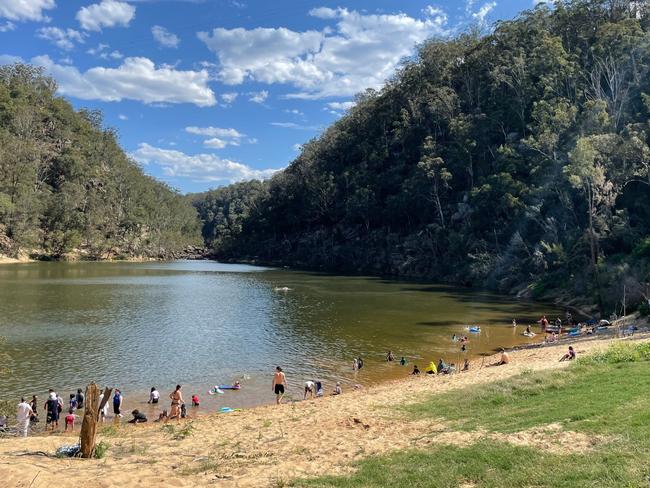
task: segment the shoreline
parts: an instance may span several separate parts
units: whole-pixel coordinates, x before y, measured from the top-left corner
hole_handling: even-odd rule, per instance
[[[227,407],[247,410],[274,404],[274,396],[266,391],[267,375],[244,373],[232,378],[242,382],[242,390],[233,392],[228,390],[223,394],[209,394],[207,390],[213,388],[208,384],[192,382],[183,382],[183,395],[187,403],[188,420],[212,415],[219,412],[220,408]],[[403,366],[396,360],[392,363],[382,362],[371,364],[370,368],[386,368],[379,376],[358,376],[358,372],[350,372],[337,378],[347,392],[357,386],[361,389],[372,389],[394,381],[399,381],[409,376],[414,364],[419,364],[423,375],[426,366],[431,361],[437,362],[438,357],[430,354],[428,358],[413,359],[409,356],[409,362]],[[133,388],[126,384],[119,384],[111,387],[117,386],[123,393],[125,399],[122,408],[125,419],[130,417],[130,412],[135,408],[146,414],[150,420],[156,419],[162,411],[170,409],[167,396],[173,384],[158,389],[161,395],[161,401],[157,404],[148,404],[149,388],[141,387]],[[505,348],[506,352],[513,352],[586,341],[613,339],[613,329],[596,334],[573,337],[564,336],[551,343],[546,343],[541,340],[529,343],[522,336],[521,343]],[[486,358],[497,354],[499,343],[494,343],[489,352],[474,352],[470,351],[461,357],[461,363],[454,363],[458,358],[448,354],[442,357],[447,364],[455,364],[459,370],[462,365],[462,359],[467,358],[472,365],[482,363]],[[285,403],[302,403],[302,390],[303,380],[293,375],[289,379],[291,394],[285,397]],[[39,422],[34,430],[40,435],[61,435],[62,424],[58,431],[46,433],[44,429],[44,414],[41,410],[47,395],[44,390],[35,392],[39,398]],[[54,383],[55,391],[59,392],[63,400],[65,413],[69,393],[76,391],[77,386],[59,387]],[[324,380],[324,396],[328,396],[334,386],[333,380]],[[197,393],[201,401],[200,408],[191,407],[190,397]],[[110,401],[106,425],[110,425],[115,419]],[[519,331],[524,329],[525,325],[518,325],[516,336],[520,336]],[[98,385],[102,390],[106,385],[102,383]],[[543,334],[538,333],[538,338],[543,340]],[[31,397],[32,392],[24,398]],[[365,374],[369,371],[366,367]]]
[[[72,479],[84,479],[98,487],[135,486],[142,483],[183,486],[211,486],[244,487],[277,486],[294,478],[350,473],[356,460],[432,443],[462,445],[468,441],[467,435],[451,431],[438,419],[416,420],[405,416],[400,408],[423,400],[429,395],[503,380],[524,372],[562,369],[571,363],[557,361],[564,352],[567,344],[556,344],[541,348],[512,351],[509,365],[494,367],[480,367],[479,360],[473,360],[470,371],[452,375],[409,377],[389,381],[368,389],[278,406],[267,405],[226,414],[211,414],[187,421],[171,422],[168,429],[151,422],[126,428],[120,423],[99,427],[98,441],[105,441],[111,445],[105,460],[60,459],[29,456],[34,451],[52,452],[59,446],[72,443],[79,431],[79,426],[74,435],[53,435],[0,439],[0,470],[8,486],[32,486],[37,487]],[[650,334],[644,333],[631,338],[573,341],[579,357],[604,349],[613,342],[650,340]],[[169,429],[180,430],[189,425],[190,434],[179,440],[170,439]],[[490,356],[486,364],[497,358]]]

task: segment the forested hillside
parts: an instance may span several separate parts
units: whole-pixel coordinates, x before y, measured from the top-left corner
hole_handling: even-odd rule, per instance
[[[23,65],[0,66],[0,255],[33,254],[55,258],[71,252],[95,259],[141,256],[167,257],[200,239],[196,211],[185,199],[165,185],[145,175],[135,163],[131,162],[119,146],[115,132],[102,127],[101,113],[84,111],[75,112],[69,103],[55,94],[56,84],[38,69]]]
[[[609,312],[619,307],[624,283],[627,289],[629,303],[640,303],[650,277],[650,151],[649,144],[650,86],[650,19],[648,1],[580,0],[542,5],[513,20],[499,23],[489,35],[467,33],[450,40],[430,40],[380,92],[370,91],[359,96],[355,107],[314,141],[308,142],[295,162],[264,184],[252,183],[220,189],[193,199],[204,219],[204,236],[213,243],[218,258],[247,258],[340,271],[382,274],[484,286],[511,292],[529,292],[536,296],[561,296],[599,303]]]

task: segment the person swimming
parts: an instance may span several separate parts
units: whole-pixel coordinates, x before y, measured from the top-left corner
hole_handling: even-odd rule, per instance
[[[404,366],[405,364],[406,366],[407,362],[406,358],[402,356],[400,360],[400,365]]]

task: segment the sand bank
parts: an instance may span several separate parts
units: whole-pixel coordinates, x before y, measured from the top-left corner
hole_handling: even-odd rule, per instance
[[[473,441],[472,434],[455,432],[439,420],[413,420],[403,415],[393,407],[420,401],[430,394],[505,379],[526,370],[561,369],[570,363],[557,361],[566,349],[566,344],[512,352],[511,363],[501,367],[481,368],[482,360],[474,360],[470,372],[449,376],[404,378],[360,391],[347,392],[343,395],[277,406],[269,405],[233,413],[208,415],[192,420],[192,434],[181,440],[172,440],[157,422],[134,426],[121,424],[105,430],[99,437],[111,445],[105,460],[62,459],[22,454],[37,451],[52,453],[59,445],[72,443],[76,437],[58,435],[0,440],[0,478],[6,487],[37,487],[74,481],[85,486],[107,487],[118,486],[204,486],[249,487],[278,486],[293,478],[350,472],[352,461],[402,448],[424,447],[430,443],[465,443]],[[512,435],[512,443],[537,445],[550,450],[568,443],[564,434],[550,425],[546,431],[523,432]],[[602,339],[575,343],[578,356],[604,348],[617,339]],[[647,334],[631,340],[649,340]],[[496,360],[496,356],[485,360],[485,365]],[[178,429],[189,423],[181,422]]]

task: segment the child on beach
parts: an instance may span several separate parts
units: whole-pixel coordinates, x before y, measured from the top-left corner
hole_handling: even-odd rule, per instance
[[[192,406],[194,407],[198,407],[200,404],[199,398],[198,395],[194,394],[191,398],[192,402]]]
[[[71,393],[69,399],[69,408],[72,410],[76,410],[78,403],[76,397],[77,396],[73,393]]]
[[[331,394],[334,395],[338,395],[342,394],[342,390],[340,382],[337,382],[333,393]]]
[[[65,416],[65,431],[68,431],[68,427],[70,427],[70,432],[74,431],[74,426],[76,417],[74,414],[74,408],[71,407],[69,410],[68,415]]]
[[[136,424],[139,423],[144,423],[148,421],[147,417],[141,412],[137,409],[136,409],[132,411],[133,418],[127,422],[130,423]]]

